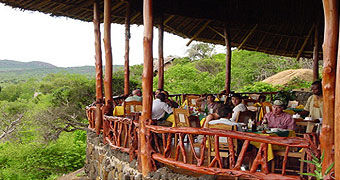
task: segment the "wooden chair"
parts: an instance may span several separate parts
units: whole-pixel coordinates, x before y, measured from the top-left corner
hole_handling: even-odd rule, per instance
[[[309,122],[296,122],[297,128],[296,135],[303,137],[303,134],[306,133],[311,133],[316,131],[316,129],[317,123]],[[294,158],[304,160],[306,154],[305,149],[303,149],[299,151],[295,148],[291,148],[289,152],[287,157],[290,158]],[[281,150],[278,151],[273,151],[275,159],[273,160],[272,165],[272,172],[273,172],[280,169],[275,169],[275,160],[276,160],[280,157],[284,157],[285,155],[285,151]],[[286,169],[286,171],[297,172],[303,173],[304,166],[304,162],[300,161],[300,165],[299,170],[296,170]],[[302,130],[303,132],[299,131]]]
[[[288,103],[287,107],[292,108],[296,108],[299,104],[299,102],[297,101],[288,101]]]
[[[197,107],[198,106],[197,101],[198,97],[199,98],[201,97],[197,95],[189,95],[185,97],[187,98],[186,99],[188,103],[189,108],[190,106],[194,107]]]
[[[219,137],[219,147],[218,151],[215,150],[215,137],[209,136],[211,137],[208,137],[207,145],[208,147],[208,167],[210,164],[212,159],[211,158],[211,157],[215,157],[217,152],[220,154],[218,155],[222,158],[225,158],[229,157],[230,153],[229,152],[229,147],[227,139],[227,137]],[[237,129],[236,125],[234,126],[224,124],[220,123],[221,124],[208,124],[208,128],[212,128],[226,130],[235,130]],[[238,147],[237,144],[237,139],[233,139],[234,151],[235,152],[237,152]],[[222,159],[220,160],[223,161]],[[220,168],[222,168],[221,166]]]
[[[252,106],[259,101],[255,100],[256,99],[243,99],[242,102],[244,104],[247,106]]]
[[[264,115],[272,111],[272,104],[269,102],[263,102],[262,105],[262,107]]]
[[[189,109],[175,108],[173,108],[173,111],[175,123],[175,127],[190,127],[190,123],[188,118],[189,116]],[[175,146],[177,145],[178,139],[178,134],[175,134]],[[191,137],[193,136],[189,137],[189,138],[193,138]]]
[[[256,112],[251,111],[247,110],[248,111],[240,112],[238,113],[236,117],[236,120],[234,121],[241,123],[248,123],[249,118],[250,119],[255,120],[256,118]]]
[[[138,113],[141,113],[142,111],[142,102],[138,101],[127,101],[129,102],[124,102],[124,115],[127,116],[135,116],[137,112]]]

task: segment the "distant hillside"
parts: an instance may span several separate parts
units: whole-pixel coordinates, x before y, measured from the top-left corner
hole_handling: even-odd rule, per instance
[[[88,77],[95,77],[95,66],[90,66],[68,67],[64,68],[62,67],[58,67],[48,63],[38,61],[26,62],[22,62],[11,60],[0,60],[0,84],[13,83],[24,81],[31,78],[37,78],[39,79],[47,75],[47,74],[64,72],[74,74],[82,74]],[[119,69],[124,67],[121,65],[113,65],[113,71],[117,71]]]

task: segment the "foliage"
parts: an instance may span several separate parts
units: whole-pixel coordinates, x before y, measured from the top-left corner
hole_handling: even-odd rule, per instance
[[[210,58],[215,52],[214,47],[215,49],[215,45],[206,43],[193,43],[190,47],[186,52],[191,60],[195,60],[199,59]]]
[[[83,136],[87,137],[85,132],[77,131],[73,133],[63,134],[58,141],[45,144],[37,142],[25,143],[10,143],[8,142],[0,144],[0,180],[6,180],[11,179],[16,180],[45,179],[49,177],[66,173],[78,169],[82,167],[85,159],[85,155],[84,151],[86,146],[86,142]]]
[[[274,86],[270,84],[262,82],[255,82],[255,83],[251,85],[247,85],[243,87],[243,88],[238,91],[242,92],[275,92],[279,90],[279,87],[278,86]]]
[[[328,175],[334,166],[334,162],[327,168],[324,174],[322,172],[322,163],[324,159],[324,150],[320,158],[321,159],[317,158],[313,153],[312,155],[313,159],[311,161],[307,160],[299,160],[310,164],[311,164],[315,165],[316,169],[313,173],[298,173],[300,174],[308,176],[312,176],[316,178],[316,180],[320,180],[324,179],[326,175]]]

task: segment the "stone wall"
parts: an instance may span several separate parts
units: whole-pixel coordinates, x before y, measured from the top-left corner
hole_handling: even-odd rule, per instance
[[[135,160],[129,162],[129,154],[121,152],[117,150],[112,150],[109,145],[104,145],[102,141],[102,135],[97,135],[93,132],[87,132],[87,148],[86,153],[85,172],[90,180],[132,180],[151,179],[174,180],[195,180],[212,179],[216,179],[216,176],[205,175],[200,177],[195,177],[174,173],[170,169],[166,167],[159,168],[158,170],[150,173],[148,177],[143,178],[141,173],[137,169],[137,161]]]

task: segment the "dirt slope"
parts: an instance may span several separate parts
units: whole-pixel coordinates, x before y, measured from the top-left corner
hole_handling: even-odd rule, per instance
[[[268,83],[274,85],[284,85],[286,84],[296,77],[297,78],[307,81],[313,81],[313,71],[310,69],[298,69],[296,70],[288,70],[280,72],[262,81],[263,82]]]

